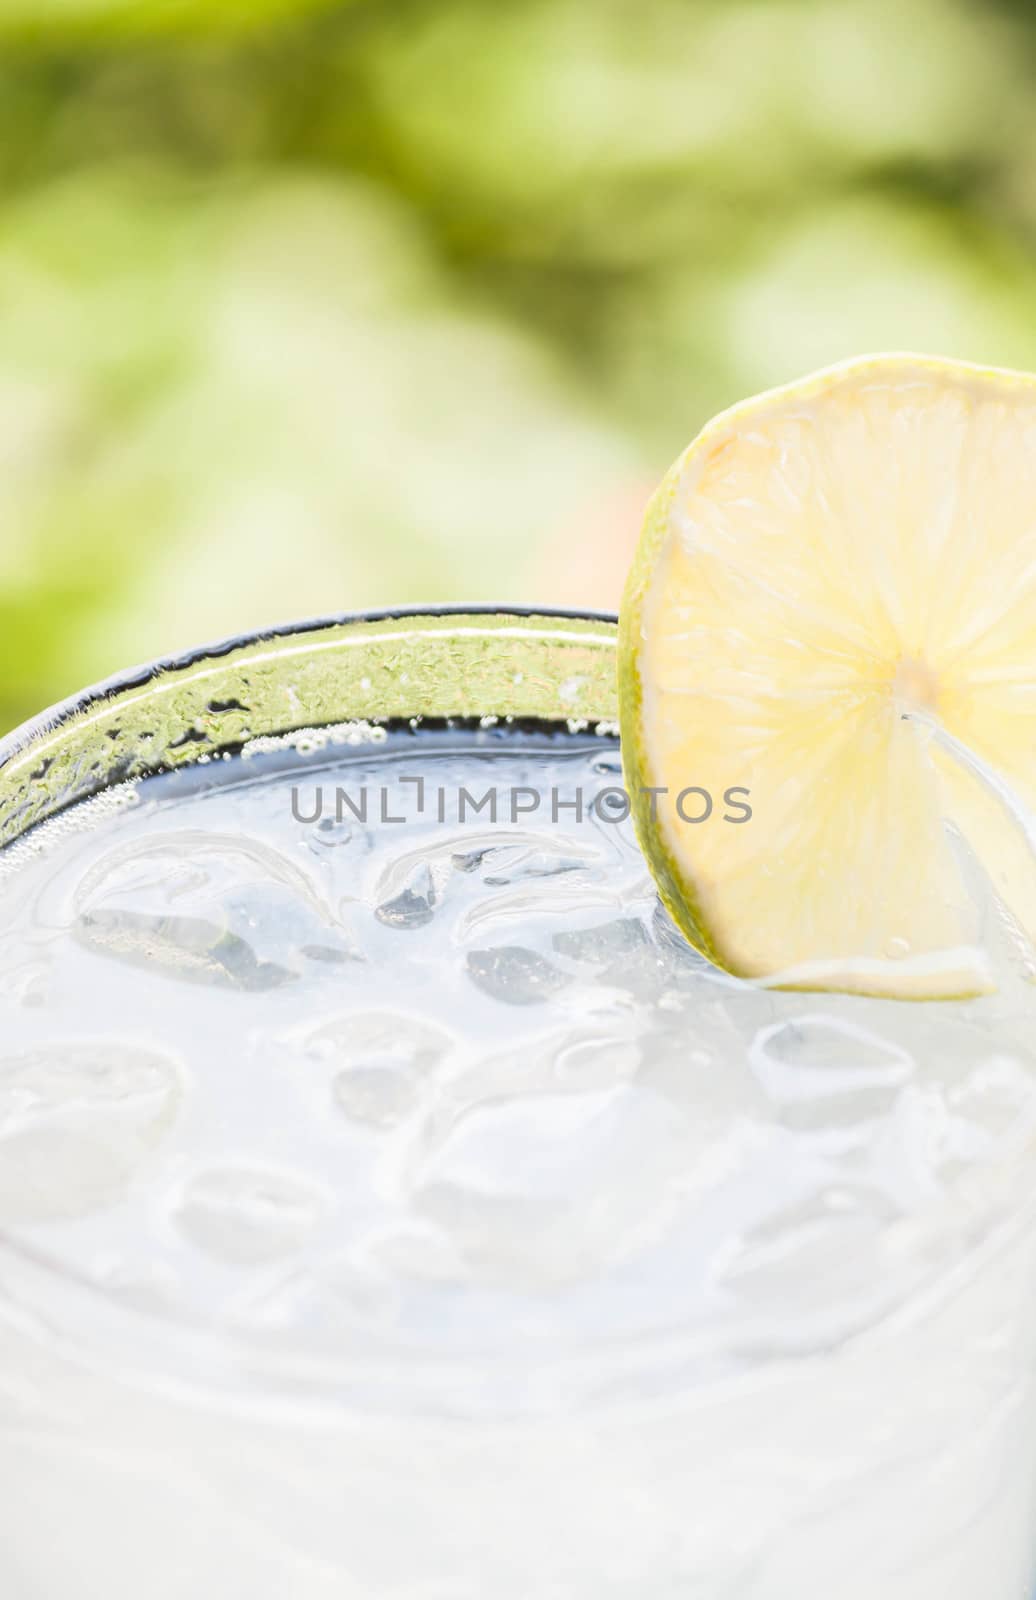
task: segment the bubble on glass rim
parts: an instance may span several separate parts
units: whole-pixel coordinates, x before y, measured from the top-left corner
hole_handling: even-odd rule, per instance
[[[294,730],[283,734],[258,736],[246,742],[240,752],[241,759],[248,760],[264,755],[292,749],[304,755],[317,753],[334,748],[384,744],[388,736],[386,728],[381,724],[361,719],[356,719],[321,727]]]
[[[0,850],[0,884],[15,876],[32,860],[48,855],[64,841],[90,831],[104,821],[141,804],[142,797],[140,780],[128,780],[111,786],[42,821],[28,832],[17,837]]]

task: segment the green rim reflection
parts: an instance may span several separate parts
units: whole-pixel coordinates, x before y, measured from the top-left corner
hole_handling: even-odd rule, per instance
[[[235,639],[124,674],[53,709],[0,741],[0,848],[68,806],[115,785],[237,751],[256,739],[347,722],[383,723],[404,719],[531,719],[582,726],[616,723],[616,619],[607,615],[467,608],[385,613],[318,620]]]

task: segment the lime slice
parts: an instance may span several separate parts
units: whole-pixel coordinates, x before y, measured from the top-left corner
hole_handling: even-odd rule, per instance
[[[1027,939],[1036,934],[1036,562],[1036,377],[914,356],[861,359],[744,403],[711,422],[670,471],[651,503],[625,596],[619,633],[623,760],[639,836],[665,901],[691,942],[731,972],[801,986],[923,998],[982,992],[993,981],[983,954],[975,883],[991,884]]]

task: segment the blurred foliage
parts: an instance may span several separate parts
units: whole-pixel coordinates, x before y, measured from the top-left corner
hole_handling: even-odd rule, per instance
[[[650,485],[710,412],[753,390],[865,348],[916,348],[1036,368],[1036,13],[1023,6],[928,0],[591,0],[0,0],[0,725],[133,660],[288,616],[436,598],[615,604],[640,505]]]

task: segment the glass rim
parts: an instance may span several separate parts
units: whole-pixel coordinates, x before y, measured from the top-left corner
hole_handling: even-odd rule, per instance
[[[348,722],[390,722],[412,718],[539,720],[617,725],[615,666],[617,616],[604,612],[544,607],[463,604],[402,607],[330,614],[251,630],[124,669],[50,706],[0,738],[0,850],[66,807],[118,784],[238,751],[255,739]]]

